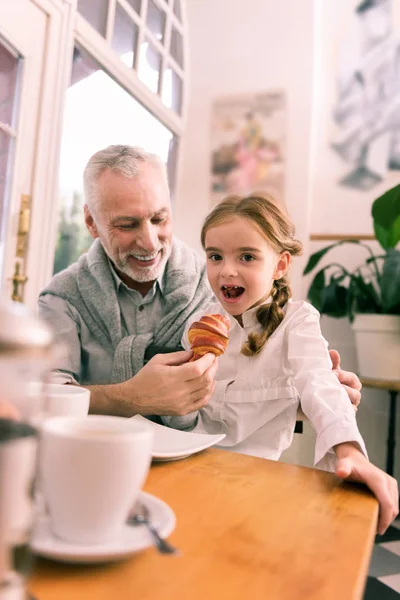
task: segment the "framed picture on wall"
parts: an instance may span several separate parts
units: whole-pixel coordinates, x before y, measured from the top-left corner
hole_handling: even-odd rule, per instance
[[[278,201],[284,201],[285,162],[284,158],[285,134],[285,96],[282,90],[218,98],[214,102],[212,108],[211,139],[211,202],[212,206],[228,195],[243,195],[258,191],[271,193]]]
[[[400,2],[396,0],[350,0],[346,2],[323,2],[320,7],[317,31],[317,46],[318,58],[315,75],[316,97],[313,113],[313,162],[311,171],[312,217],[312,232],[319,235],[339,233],[347,237],[358,237],[372,234],[371,206],[373,201],[400,181]]]

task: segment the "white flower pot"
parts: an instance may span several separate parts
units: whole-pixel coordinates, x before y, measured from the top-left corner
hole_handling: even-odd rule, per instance
[[[400,316],[394,315],[368,314],[361,314],[356,316],[352,326],[355,336],[359,375],[367,378],[389,380],[400,380]]]

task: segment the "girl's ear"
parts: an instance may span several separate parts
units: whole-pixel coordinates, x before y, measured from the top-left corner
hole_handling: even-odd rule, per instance
[[[287,272],[288,271],[291,260],[291,254],[287,251],[283,251],[280,255],[276,266],[273,275],[273,279],[277,280],[283,277]]]

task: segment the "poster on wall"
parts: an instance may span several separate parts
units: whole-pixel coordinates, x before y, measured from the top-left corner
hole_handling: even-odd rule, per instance
[[[374,199],[400,181],[400,2],[396,0],[351,0],[347,2],[321,3],[318,28],[318,63],[315,79],[317,101],[314,107],[313,123],[314,135],[314,149],[312,165],[313,233],[372,234],[371,206]]]
[[[368,191],[385,179],[389,171],[397,171],[400,178],[400,32],[394,29],[392,0],[363,0],[354,8],[349,28],[340,53],[337,80],[337,97],[333,112],[335,128],[331,146],[344,161],[344,174],[338,179],[341,185],[356,189]]]
[[[246,195],[257,191],[269,193],[279,201],[284,201],[284,159],[285,123],[285,98],[283,90],[219,98],[214,101],[212,108],[211,139],[211,207],[228,195]]]

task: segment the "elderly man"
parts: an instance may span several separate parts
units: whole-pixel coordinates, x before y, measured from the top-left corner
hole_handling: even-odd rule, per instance
[[[192,363],[187,362],[192,354],[183,351],[157,355],[158,350],[175,350],[179,345],[185,322],[192,313],[207,305],[211,297],[203,262],[194,251],[172,236],[171,210],[166,170],[159,158],[140,149],[127,146],[110,146],[91,157],[85,170],[84,181],[86,204],[84,208],[86,226],[95,241],[88,252],[66,270],[56,275],[39,297],[40,315],[51,324],[59,340],[64,342],[69,351],[58,367],[57,381],[82,385],[91,389],[91,412],[130,416],[135,414],[184,415],[206,405],[212,392],[217,360],[209,354]],[[339,370],[339,356],[333,352],[334,367],[353,404],[359,404],[361,386],[356,375]]]

